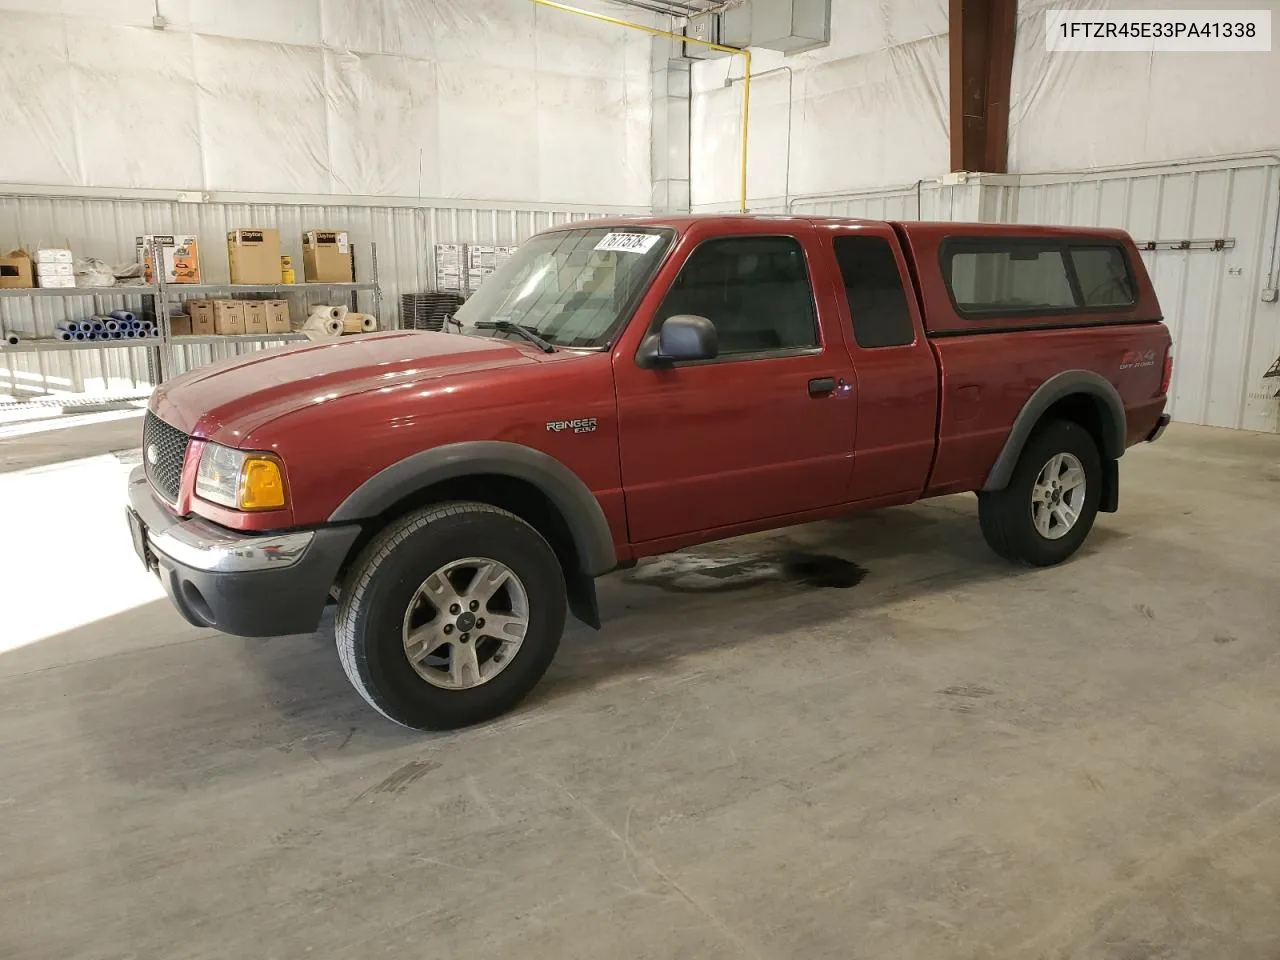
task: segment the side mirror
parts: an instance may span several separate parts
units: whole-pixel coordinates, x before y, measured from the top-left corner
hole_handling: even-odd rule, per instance
[[[643,366],[656,366],[674,362],[712,359],[718,356],[718,335],[714,326],[708,318],[692,315],[674,315],[664,321],[658,333],[650,335],[642,345],[639,358]]]

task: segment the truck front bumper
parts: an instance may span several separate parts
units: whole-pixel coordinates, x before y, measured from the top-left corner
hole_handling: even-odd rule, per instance
[[[203,520],[178,518],[156,497],[141,466],[130,475],[128,519],[136,550],[146,567],[156,573],[171,601],[188,622],[238,636],[261,637],[313,632],[317,628],[339,569],[361,529],[356,525],[324,527],[273,534],[251,535],[218,526]]]

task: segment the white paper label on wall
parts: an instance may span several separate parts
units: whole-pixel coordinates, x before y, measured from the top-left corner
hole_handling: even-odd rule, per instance
[[[660,239],[660,235],[653,234],[620,233],[614,232],[608,234],[595,246],[594,250],[607,252],[611,251],[643,254],[648,252]]]

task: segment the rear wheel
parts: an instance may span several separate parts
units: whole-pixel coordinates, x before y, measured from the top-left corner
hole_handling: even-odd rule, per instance
[[[1102,478],[1101,456],[1091,435],[1076,422],[1052,419],[1039,426],[1028,441],[1005,490],[979,493],[979,518],[985,540],[998,555],[1010,560],[1034,566],[1049,566],[1066,560],[1083,544],[1095,520],[1101,496]]]
[[[380,534],[359,556],[338,611],[336,634],[339,655],[349,679],[365,699],[388,718],[414,729],[449,729],[480,722],[509,710],[534,687],[553,660],[564,625],[566,605],[563,575],[553,550],[536,530],[512,514],[484,503],[449,503],[411,513]]]

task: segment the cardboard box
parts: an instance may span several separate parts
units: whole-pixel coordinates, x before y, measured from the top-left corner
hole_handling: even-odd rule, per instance
[[[267,332],[272,333],[286,333],[291,332],[291,322],[288,302],[284,300],[268,300],[263,301],[267,311]]]
[[[251,300],[244,302],[245,331],[250,334],[263,334],[268,333],[267,310],[263,301]]]
[[[33,288],[32,262],[28,254],[22,250],[13,250],[5,255],[0,255],[0,288]]]
[[[74,272],[72,264],[68,263],[38,262],[34,265],[37,278],[41,280],[51,277],[74,277]]]
[[[347,231],[309,231],[303,235],[303,249],[304,281],[309,282],[353,282],[353,257]]]
[[[197,284],[202,282],[197,238],[193,235],[177,235],[175,239],[175,245],[170,256],[169,250],[165,252],[166,283],[184,284],[183,283]]]
[[[217,300],[213,302],[213,313],[215,333],[219,335],[242,335],[246,333],[246,326],[244,305],[243,301]]]
[[[143,235],[135,238],[136,254],[144,282],[148,284],[156,284],[158,271],[163,274],[165,282],[170,284],[201,283],[201,275],[197,238],[193,235]]]
[[[274,229],[242,228],[229,233],[227,242],[231,284],[281,284],[280,245],[279,231]]]
[[[38,286],[42,288],[74,288],[76,285],[76,280],[74,276],[68,275],[56,276],[40,277]]]
[[[186,336],[194,334],[192,317],[186,314],[170,315],[170,334],[173,336]]]
[[[48,248],[44,249],[37,249],[34,259],[35,264],[64,264],[71,265],[73,261],[72,251],[68,249],[58,248]]]
[[[213,335],[217,332],[214,317],[214,303],[210,300],[188,300],[185,306],[191,318],[190,329],[191,334],[204,336]]]

